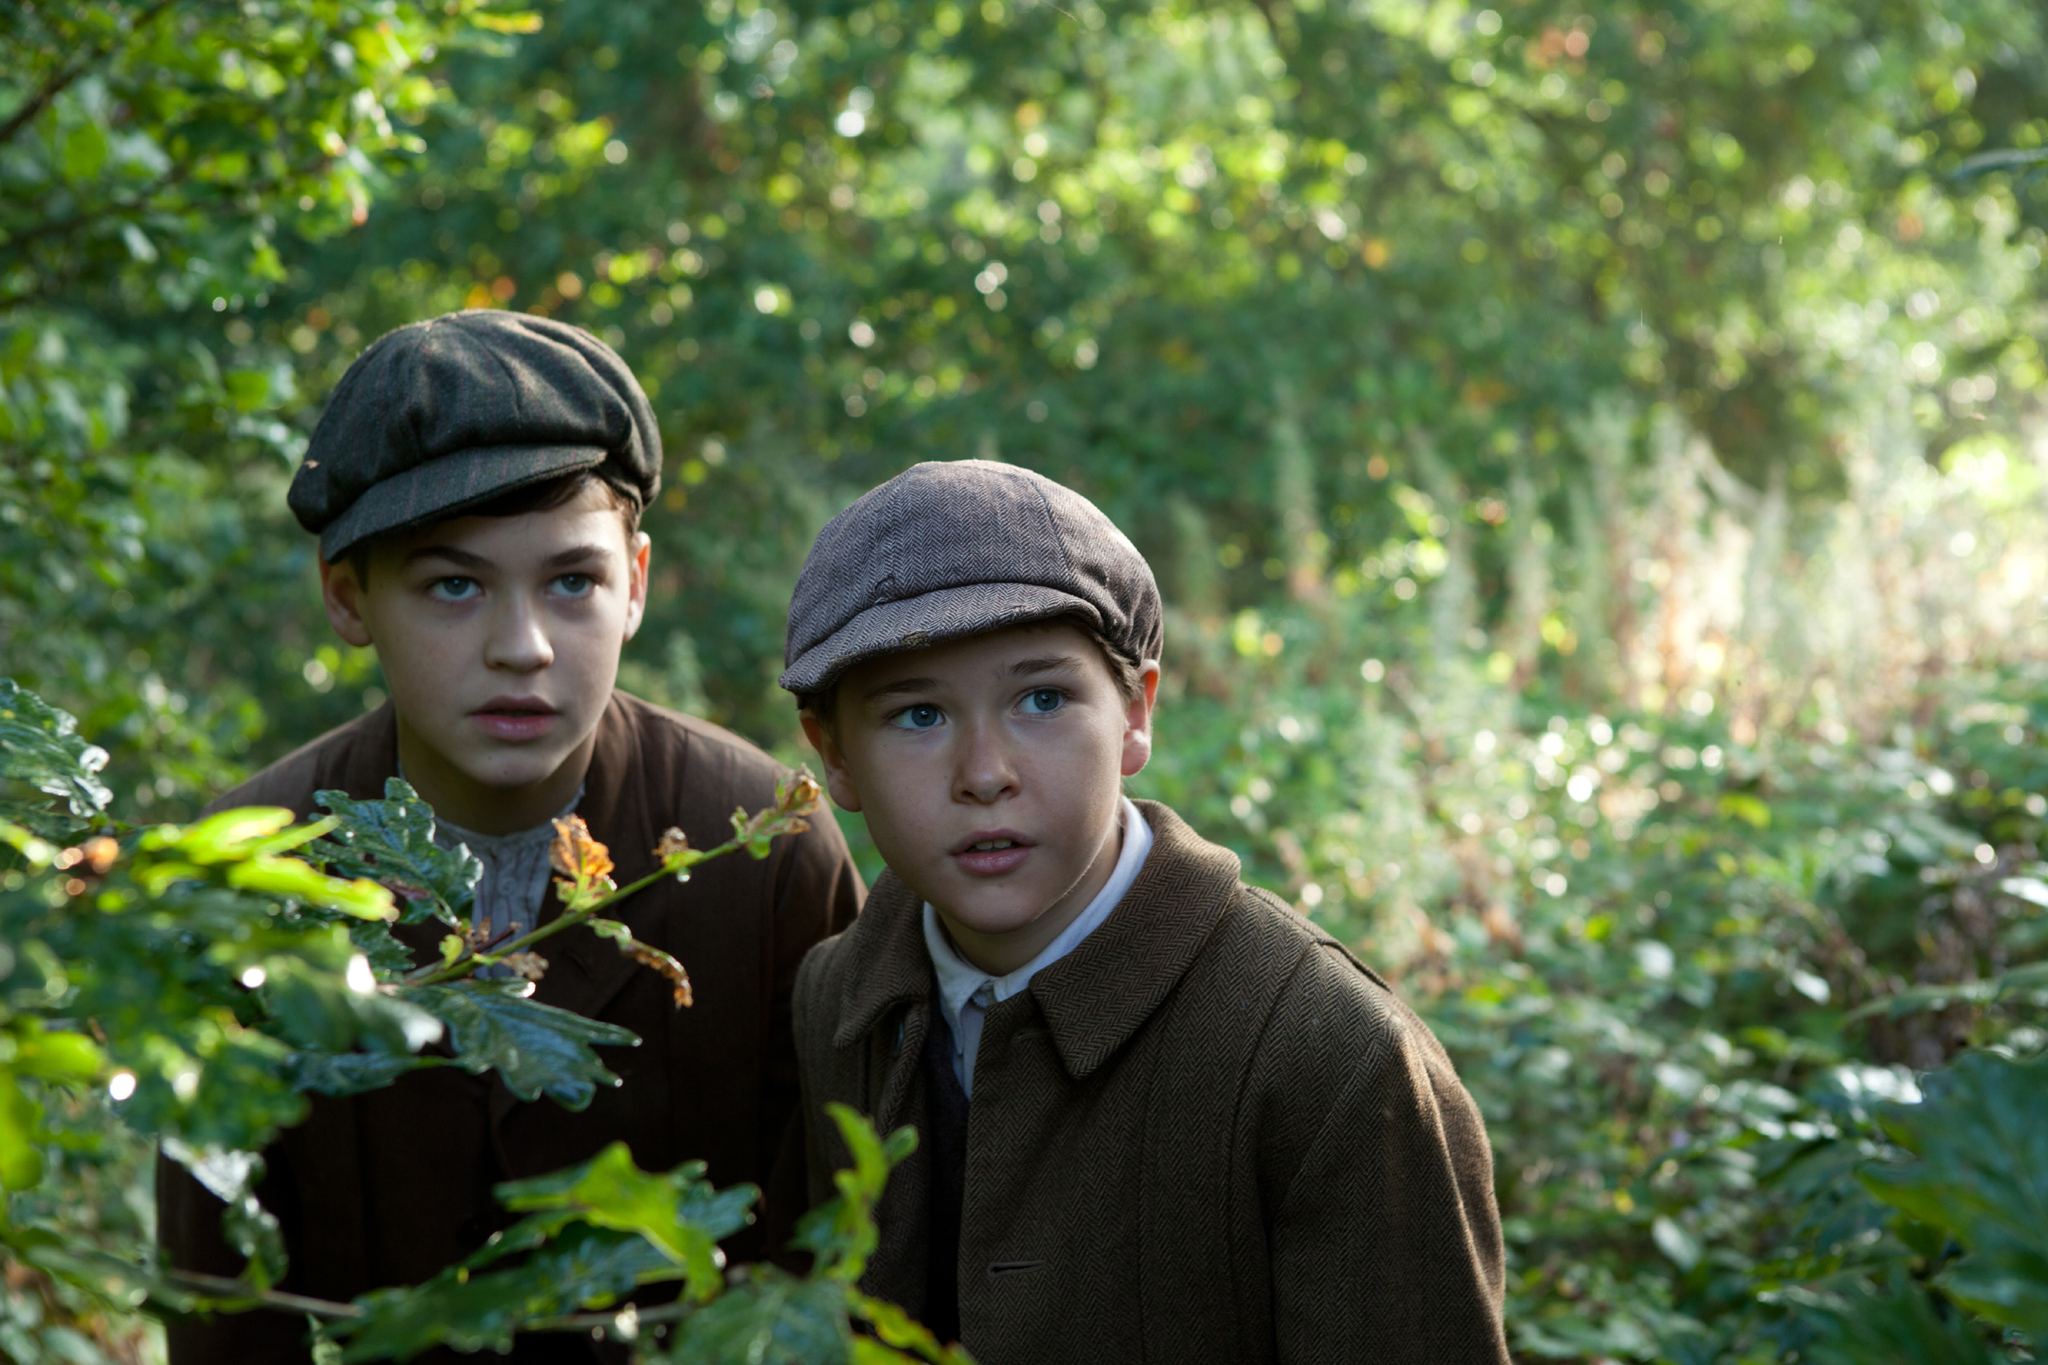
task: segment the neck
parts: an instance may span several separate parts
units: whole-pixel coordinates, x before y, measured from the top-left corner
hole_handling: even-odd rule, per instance
[[[1033,960],[1084,912],[1110,880],[1122,851],[1123,831],[1122,804],[1119,800],[1116,815],[1096,855],[1080,879],[1042,914],[1021,928],[998,934],[979,933],[962,925],[934,902],[940,922],[963,958],[977,968],[994,976],[1005,976]]]
[[[419,738],[400,716],[398,720],[398,757],[406,779],[440,820],[483,835],[506,835],[535,827],[557,815],[575,795],[588,770],[597,739],[594,730],[552,774],[538,782],[519,786],[498,786],[481,782],[448,762]]]

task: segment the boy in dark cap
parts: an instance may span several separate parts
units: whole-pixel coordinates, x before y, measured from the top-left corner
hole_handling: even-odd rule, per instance
[[[436,811],[440,841],[465,843],[485,864],[476,902],[477,927],[494,939],[558,915],[547,862],[552,820],[576,812],[611,851],[621,884],[653,871],[655,843],[674,825],[703,847],[722,840],[733,808],[770,805],[780,767],[750,744],[708,723],[653,707],[613,688],[621,649],[641,623],[650,545],[637,520],[660,486],[661,444],[649,403],[620,357],[582,329],[531,316],[478,309],[404,327],[373,342],[338,384],[289,492],[291,509],[320,540],[320,573],[328,618],[344,641],[376,648],[391,701],[283,758],[213,806],[281,805],[309,818],[319,789],[372,799],[401,774]],[[733,1247],[744,1257],[778,1251],[806,1199],[789,1002],[796,966],[809,946],[853,920],[863,890],[836,826],[823,819],[761,860],[734,858],[706,864],[686,886],[664,879],[619,908],[635,935],[682,960],[695,982],[695,1006],[676,1010],[667,982],[578,929],[551,941],[537,999],[630,1028],[642,1046],[607,1050],[606,1064],[624,1080],[575,1114],[549,1101],[518,1103],[496,1078],[443,1067],[408,1074],[392,1087],[348,1099],[314,1098],[311,1116],[272,1146],[258,1197],[281,1221],[291,1266],[281,1289],[332,1301],[428,1277],[478,1247],[502,1221],[491,1186],[572,1165],[621,1138],[647,1170],[704,1158],[713,1181],[763,1186],[763,1220]],[[173,1365],[306,1361],[304,1322],[263,1312],[172,1326]],[[221,1204],[172,1161],[159,1159],[159,1236],[174,1266],[227,1275],[241,1268],[220,1234]],[[515,1360],[597,1360],[591,1341],[576,1336],[521,1339]],[[442,930],[430,925],[411,944],[427,961]]]
[[[848,1157],[821,1109],[834,1100],[920,1133],[921,1143],[888,1184],[862,1288],[904,1306],[987,1365],[1016,1363],[1366,1361],[1419,1365],[1504,1365],[1502,1244],[1483,1122],[1436,1039],[1372,972],[1270,893],[1243,885],[1236,856],[1198,837],[1166,806],[1123,798],[1120,783],[1147,763],[1163,636],[1161,602],[1147,563],[1099,510],[1075,492],[1020,468],[966,460],[918,465],[855,502],[821,532],[793,596],[782,685],[796,693],[835,801],[861,813],[888,865],[854,927],[811,950],[799,971],[795,1007],[814,1198]]]

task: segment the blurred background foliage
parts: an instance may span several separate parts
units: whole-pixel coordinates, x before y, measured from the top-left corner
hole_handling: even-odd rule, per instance
[[[788,589],[816,527],[859,492],[918,459],[984,456],[1031,465],[1095,497],[1153,560],[1170,606],[1158,759],[1138,781],[1389,972],[1450,1045],[1493,1130],[1510,1244],[1510,1335],[1529,1360],[2014,1360],[2040,1335],[2048,1254],[1996,1215],[2048,1208],[2048,1156],[2018,1140],[1963,1168],[1896,1106],[1960,1052],[2008,1071],[1940,1071],[1928,1089],[1966,1130],[2048,1103],[2017,1061],[2044,1048],[2048,680],[2044,249],[2048,244],[2048,35],[2038,6],[2003,0],[1252,1],[554,0],[533,10],[361,0],[101,0],[0,14],[0,669],[81,717],[131,818],[186,816],[231,780],[382,699],[374,658],[331,640],[282,491],[326,392],[361,346],[388,327],[461,306],[524,308],[587,325],[625,353],[656,403],[668,452],[648,625],[627,652],[624,685],[798,756],[790,703],[774,689]],[[0,1349],[24,1359],[134,1358],[148,1337],[78,1313],[11,1268]],[[101,1239],[137,1231],[136,1169],[114,1141],[79,1156],[80,1216]],[[1900,1193],[1936,1165],[1957,1185],[1935,1198]]]

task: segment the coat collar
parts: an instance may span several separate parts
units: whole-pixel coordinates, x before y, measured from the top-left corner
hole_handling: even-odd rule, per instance
[[[1135,883],[1106,921],[1066,956],[1034,975],[1029,990],[1044,1015],[1067,1072],[1078,1081],[1100,1067],[1153,1015],[1192,965],[1238,890],[1240,867],[1236,854],[1201,839],[1165,805],[1141,800],[1137,804],[1154,831],[1155,844]],[[884,872],[848,936],[849,965],[834,1047],[850,1047],[876,1026],[895,1006],[930,996],[934,974],[921,932],[921,902],[894,874]]]
[[[333,783],[353,799],[364,800],[383,799],[387,779],[398,774],[398,766],[395,705],[388,700],[356,723],[360,728],[342,754],[341,770]]]

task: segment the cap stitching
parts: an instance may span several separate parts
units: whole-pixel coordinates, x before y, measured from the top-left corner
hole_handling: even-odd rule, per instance
[[[1044,488],[1034,479],[1022,480],[1038,498],[1045,512],[1066,571],[1072,581],[1080,581],[1082,576],[1076,571],[1059,518],[1052,508]],[[1099,624],[1106,628],[1110,623],[1102,619],[1103,614],[1099,606],[1095,608]]]

